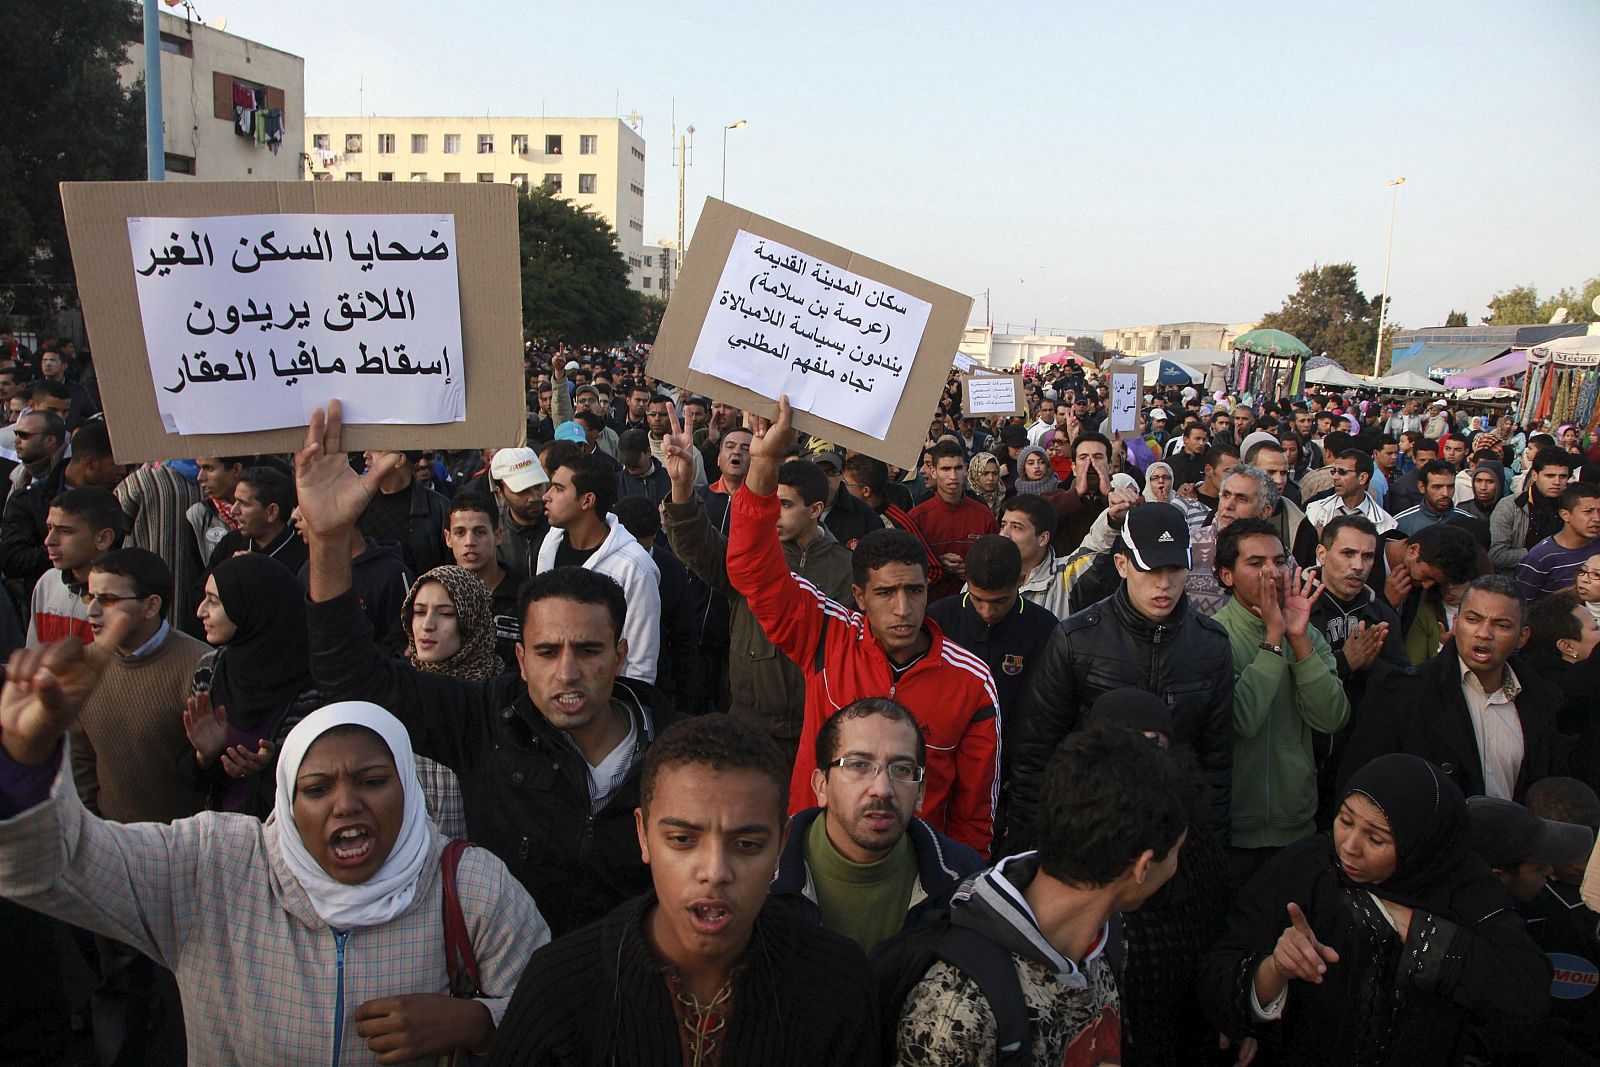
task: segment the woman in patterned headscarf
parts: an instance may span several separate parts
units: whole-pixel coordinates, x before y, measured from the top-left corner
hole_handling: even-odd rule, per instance
[[[998,515],[999,508],[1006,496],[1000,464],[996,456],[989,452],[979,452],[969,461],[967,481],[969,491]]]
[[[502,673],[503,665],[495,651],[495,635],[488,591],[483,582],[467,570],[453,565],[433,568],[414,581],[401,610],[401,628],[406,635],[405,658],[415,669],[478,682]],[[428,811],[447,838],[466,838],[463,804],[458,781],[453,771],[421,755],[414,757]]]

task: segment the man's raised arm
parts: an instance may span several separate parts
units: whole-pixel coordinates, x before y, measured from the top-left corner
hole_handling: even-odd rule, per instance
[[[313,681],[327,699],[366,700],[384,707],[406,725],[416,751],[459,772],[467,771],[467,756],[477,750],[466,739],[479,724],[489,682],[473,684],[440,675],[425,675],[382,653],[373,638],[372,629],[352,589],[351,535],[357,521],[375,494],[380,480],[404,458],[397,452],[378,453],[363,476],[353,472],[342,449],[342,412],[339,400],[331,400],[327,412],[314,411],[302,449],[294,456],[300,527],[308,543],[308,623]]]

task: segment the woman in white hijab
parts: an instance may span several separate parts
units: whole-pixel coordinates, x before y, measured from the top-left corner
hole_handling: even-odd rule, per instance
[[[68,640],[15,653],[0,700],[0,896],[133,946],[174,972],[181,990],[190,1064],[385,1064],[435,1060],[458,1050],[485,1051],[529,955],[550,937],[535,904],[498,859],[484,849],[466,849],[454,866],[457,900],[477,973],[459,998],[450,996],[452,973],[446,961],[444,839],[427,818],[406,731],[390,713],[368,702],[333,703],[309,715],[288,734],[279,757],[275,809],[265,824],[247,815],[210,812],[169,824],[108,823],[85,811],[74,788],[62,736],[96,683],[105,653]]]
[[[1152,502],[1171,502],[1173,483],[1173,472],[1171,466],[1162,460],[1151,463],[1146,469],[1143,495],[1146,500]]]

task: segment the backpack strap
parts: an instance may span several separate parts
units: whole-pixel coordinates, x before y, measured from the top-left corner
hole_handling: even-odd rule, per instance
[[[1008,951],[972,930],[951,924],[940,937],[935,949],[939,958],[959,969],[973,979],[988,1002],[996,1022],[997,1048],[996,1067],[1013,1067],[1032,1062],[1032,1025],[1014,961]]]
[[[440,856],[440,872],[443,891],[442,902],[446,962],[451,996],[468,999],[476,998],[482,993],[479,971],[470,935],[467,929],[459,898],[457,882],[457,869],[461,854],[470,846],[466,840],[454,839],[448,842]]]

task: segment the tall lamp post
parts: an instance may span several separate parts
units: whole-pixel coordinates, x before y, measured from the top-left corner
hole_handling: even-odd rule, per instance
[[[1389,226],[1379,325],[1375,347],[1373,376],[1378,378],[1381,364],[1381,356],[1386,325],[1387,309],[1390,303],[1390,265],[1399,186],[1406,182],[1404,176],[1386,182],[1391,191],[1391,214]]]
[[[742,119],[724,126],[722,140],[722,162],[721,199],[726,200],[726,173],[727,137],[728,131],[742,128],[747,125],[747,120]]]

